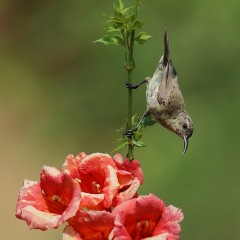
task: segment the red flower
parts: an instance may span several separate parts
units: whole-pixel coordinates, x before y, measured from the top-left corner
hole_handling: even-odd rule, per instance
[[[63,233],[63,240],[82,240],[81,236],[78,234],[72,226],[69,225],[65,227]]]
[[[127,160],[123,160],[122,156],[118,154],[113,157],[107,154],[97,153],[89,155],[81,153],[76,156],[69,155],[66,159],[62,167],[62,172],[52,167],[43,167],[40,178],[40,182],[25,180],[24,185],[20,191],[17,205],[16,216],[21,219],[26,221],[30,228],[45,230],[49,228],[56,228],[65,222],[69,223],[64,230],[63,237],[64,240],[105,240],[109,239],[122,240],[138,240],[142,239],[175,240],[179,239],[180,230],[179,222],[184,218],[181,210],[171,206],[166,207],[163,201],[153,195],[137,197],[137,189],[143,182],[143,174],[137,159],[131,162]]]
[[[45,230],[49,228],[56,228],[75,215],[79,208],[80,201],[81,197],[79,184],[76,179],[71,178],[66,172],[61,172],[55,168],[45,166],[42,170],[40,179],[40,183],[33,181],[25,180],[24,185],[21,189],[19,195],[16,212],[16,217],[26,221],[30,228]]]
[[[155,196],[151,194],[147,196],[143,196],[126,201],[117,206],[112,213],[115,215],[115,220],[114,222],[115,226],[110,235],[109,239],[120,240],[132,240],[147,239],[170,240],[175,240],[179,239],[179,235],[181,230],[178,223],[183,220],[183,214],[180,209],[170,206],[166,207],[163,201]]]
[[[142,170],[138,161],[136,160],[130,161],[127,159],[123,160],[123,158],[120,154],[116,154],[113,158],[119,170],[120,173],[120,170],[123,170],[130,173],[139,180],[140,184],[142,184],[144,180],[144,178]]]
[[[115,197],[113,205],[116,206],[120,203],[122,202],[130,199],[137,195],[136,192],[139,186],[143,183],[144,179],[143,173],[139,163],[137,160],[133,160],[132,162],[127,159],[123,160],[122,156],[120,154],[116,154],[113,158],[115,163],[116,163],[118,170],[118,177],[119,181],[121,184],[120,190],[116,197]]]
[[[78,180],[81,188],[82,194],[81,207],[84,207],[88,209],[103,210],[115,206],[121,202],[130,199],[135,196],[138,188],[143,181],[143,176],[141,168],[137,160],[131,163],[127,160],[123,161],[122,156],[116,155],[113,159],[109,154],[95,153],[87,156],[85,153],[81,153],[74,157],[73,155],[69,155],[66,159],[62,169],[70,174],[74,178]]]
[[[85,240],[107,240],[110,233],[114,226],[114,215],[111,213],[107,211],[102,211],[90,210],[87,211],[79,210],[75,217],[69,220],[69,226],[66,227],[64,231],[64,239],[71,239],[76,240],[80,239]],[[72,238],[69,237],[71,236]]]

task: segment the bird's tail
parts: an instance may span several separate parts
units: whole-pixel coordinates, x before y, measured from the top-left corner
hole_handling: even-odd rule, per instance
[[[163,66],[166,67],[168,63],[169,59],[169,44],[168,35],[167,31],[165,31],[164,36],[164,49],[163,62]]]

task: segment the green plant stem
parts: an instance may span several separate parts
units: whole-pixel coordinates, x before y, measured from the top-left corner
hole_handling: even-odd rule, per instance
[[[128,82],[131,83],[132,83],[132,71],[134,70],[135,66],[134,60],[133,57],[134,44],[135,34],[135,30],[131,31],[130,40],[127,45],[127,47],[125,44],[125,49],[128,54],[126,54],[126,68],[128,75]],[[130,87],[128,90],[128,129],[132,129],[132,113],[133,97],[132,90]],[[131,162],[134,158],[133,153],[133,147],[134,149],[133,141],[132,143],[133,137],[131,136],[129,137],[128,138],[128,150],[127,157]],[[139,6],[139,0],[137,0],[136,3],[135,14],[134,18],[136,19]]]
[[[128,89],[128,129],[132,129],[132,89]],[[131,162],[134,158],[133,153],[133,146],[134,148],[132,141],[132,136],[129,136],[128,139],[128,150],[127,157]],[[130,69],[128,72],[128,80],[131,84],[132,80],[132,72]]]

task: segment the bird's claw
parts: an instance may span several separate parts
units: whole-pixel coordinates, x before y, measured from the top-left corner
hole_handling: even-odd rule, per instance
[[[128,89],[134,89],[138,88],[138,85],[135,85],[131,83],[128,81],[126,81],[125,84]]]
[[[124,131],[123,134],[124,136],[128,137],[132,137],[134,132],[134,129],[128,129]]]

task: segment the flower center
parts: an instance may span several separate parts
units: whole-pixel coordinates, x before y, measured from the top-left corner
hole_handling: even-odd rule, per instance
[[[92,183],[92,184],[96,193],[99,194],[101,193],[101,185],[95,181]]]
[[[145,238],[151,236],[150,225],[150,224],[149,220],[145,219],[147,220],[142,219],[144,220],[140,220],[136,222],[136,226],[134,236],[132,238],[135,240],[139,240],[143,238]]]
[[[65,210],[67,208],[68,202],[67,202],[62,198],[58,195],[54,195],[51,197],[44,196],[46,203],[48,206],[49,212],[51,212],[57,214],[62,214]],[[45,195],[44,193],[43,195]]]

